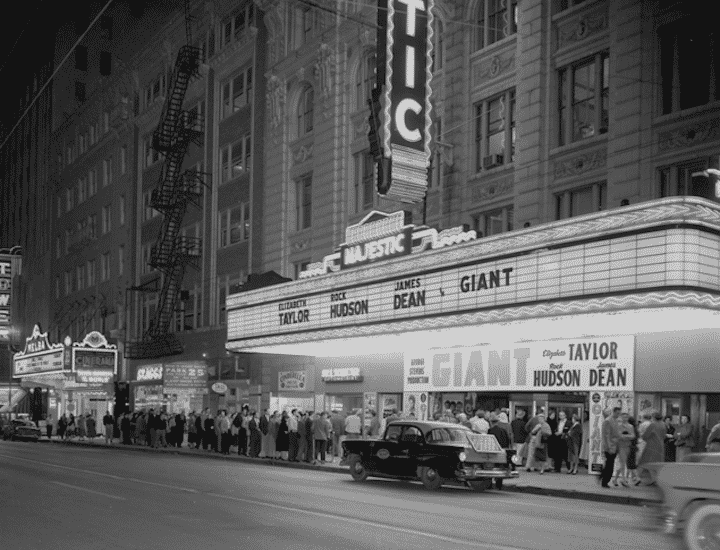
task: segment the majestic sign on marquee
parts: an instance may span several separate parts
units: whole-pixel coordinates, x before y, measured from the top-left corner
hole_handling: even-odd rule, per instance
[[[410,212],[401,211],[390,214],[377,211],[372,211],[356,224],[347,227],[345,242],[341,244],[338,251],[325,257],[323,261],[309,264],[306,270],[300,273],[299,278],[306,278],[391,258],[438,248],[476,239],[476,232],[461,226],[441,231],[431,228],[414,226],[410,221]]]
[[[519,342],[508,345],[497,345],[425,350],[405,354],[404,391],[460,392],[469,391],[532,391],[536,392],[559,391],[632,391],[634,382],[634,336],[608,336],[610,337],[527,342]]]
[[[430,162],[431,95],[433,12],[435,0],[380,0],[378,7],[387,14],[386,25],[379,25],[380,29],[385,31],[385,40],[378,40],[379,47],[385,46],[386,63],[383,96],[383,154],[392,160],[392,178],[387,197],[411,203],[421,201],[426,194],[427,182],[427,169]]]
[[[15,378],[59,372],[64,371],[64,361],[65,347],[61,344],[51,344],[48,339],[47,333],[41,333],[40,325],[35,325],[31,336],[26,338],[26,342],[24,350],[15,354],[13,360],[13,377]]]

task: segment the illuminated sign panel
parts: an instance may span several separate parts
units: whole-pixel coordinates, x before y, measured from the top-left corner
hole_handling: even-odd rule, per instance
[[[31,336],[26,339],[25,349],[15,354],[13,358],[13,377],[17,378],[21,377],[59,372],[64,371],[65,359],[65,347],[61,344],[51,344],[48,339],[47,333],[41,333],[39,325],[35,325]]]
[[[161,363],[156,365],[149,365],[138,368],[137,373],[136,380],[139,381],[162,380],[163,374],[163,367]]]
[[[103,334],[97,331],[92,331],[84,337],[82,342],[72,344],[72,370],[75,374],[75,382],[87,384],[101,384],[111,382],[117,371],[117,346],[109,343]]]
[[[12,297],[12,279],[18,269],[17,264],[20,260],[20,256],[8,254],[0,254],[0,342],[9,342],[11,336],[10,332]]]
[[[427,171],[430,161],[430,143],[431,111],[430,96],[432,37],[433,0],[382,0],[381,8],[387,3],[386,46],[386,70],[383,94],[383,153],[392,160],[392,179],[387,197],[411,203],[422,201],[425,195],[427,186]]]

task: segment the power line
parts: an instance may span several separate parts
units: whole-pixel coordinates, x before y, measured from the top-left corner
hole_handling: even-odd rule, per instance
[[[60,70],[70,56],[91,29],[113,2],[113,0],[109,0],[107,2],[87,28],[70,49],[62,60],[57,66],[51,75],[37,93],[33,99],[0,145],[0,151],[2,150],[14,132],[19,126],[22,121],[34,105],[38,99]]]

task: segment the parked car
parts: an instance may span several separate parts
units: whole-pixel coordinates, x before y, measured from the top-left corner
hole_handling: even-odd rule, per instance
[[[10,423],[5,425],[3,429],[3,440],[30,440],[36,442],[39,440],[41,434],[39,429],[32,421],[24,419],[13,419]]]
[[[444,483],[457,482],[465,484],[478,492],[491,488],[494,479],[499,490],[504,479],[517,478],[520,474],[513,469],[510,459],[515,452],[502,449],[494,435],[476,433],[461,425],[441,422],[393,421],[388,425],[382,438],[362,440],[344,440],[343,445],[346,458],[343,463],[349,466],[351,476],[357,481],[364,481],[368,476],[412,480],[420,480],[427,489],[438,490]]]
[[[672,535],[682,534],[687,550],[720,550],[720,453],[697,453],[686,456],[685,461],[676,463],[656,463],[647,465],[653,472],[656,483],[661,495],[661,516],[665,533]]]

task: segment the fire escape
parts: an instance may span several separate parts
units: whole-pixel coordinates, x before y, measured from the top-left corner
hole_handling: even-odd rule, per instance
[[[181,170],[190,143],[202,144],[204,121],[201,114],[194,110],[184,111],[182,107],[190,81],[198,75],[201,49],[184,44],[179,51],[167,95],[158,126],[153,135],[153,148],[165,156],[158,184],[152,192],[150,205],[163,215],[159,237],[151,251],[149,265],[161,273],[158,303],[155,313],[140,341],[127,342],[125,356],[130,359],[154,358],[179,354],[183,352],[183,346],[171,328],[185,272],[188,265],[199,268],[201,239],[182,236],[180,232],[183,218],[190,203],[200,206],[204,175],[193,170]],[[148,290],[135,286],[133,290]]]

